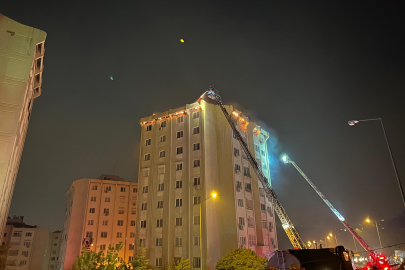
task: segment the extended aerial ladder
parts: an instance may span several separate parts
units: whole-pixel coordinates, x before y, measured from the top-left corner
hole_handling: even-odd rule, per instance
[[[345,227],[369,254],[374,264],[379,268],[386,268],[385,262],[377,264],[377,261],[381,260],[385,260],[385,256],[381,255],[377,255],[375,251],[370,248],[367,244],[356,232],[347,222],[344,217],[340,214],[326,198],[317,188],[312,182],[298,166],[297,164],[286,155],[283,155],[282,158],[283,162],[292,164],[308,183],[316,192],[337,217]]]
[[[215,87],[210,87],[206,93],[208,97],[215,101],[220,107],[230,126],[233,131],[236,138],[239,142],[242,148],[246,155],[249,162],[256,174],[266,193],[269,197],[276,212],[289,239],[294,247],[301,249],[306,249],[306,246],[304,242],[301,238],[287,214],[284,208],[281,204],[274,191],[270,185],[267,179],[264,175],[260,167],[251,153],[246,143],[240,134],[236,127],[234,122],[229,114],[222,104],[222,100],[218,93],[214,88]]]

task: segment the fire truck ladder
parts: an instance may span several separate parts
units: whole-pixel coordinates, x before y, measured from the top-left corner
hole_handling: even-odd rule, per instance
[[[282,226],[286,233],[293,246],[300,249],[306,249],[306,246],[304,242],[301,238],[287,214],[284,208],[281,204],[274,191],[269,184],[267,179],[251,153],[246,143],[235,126],[234,122],[222,104],[222,100],[217,91],[211,86],[207,92],[206,91],[208,97],[214,100],[221,109],[228,122],[247,157],[250,164],[255,172],[267,195],[269,196],[273,206],[282,224]]]
[[[326,204],[338,218],[345,227],[368,253],[373,259],[376,255],[375,253],[367,244],[356,232],[347,222],[344,217],[340,214],[326,198],[317,188],[304,173],[293,160],[292,160],[286,155],[285,154],[282,158],[284,162],[285,163],[289,163],[293,165],[297,170],[311,186]]]

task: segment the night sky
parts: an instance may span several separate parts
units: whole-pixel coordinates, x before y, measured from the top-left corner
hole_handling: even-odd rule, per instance
[[[363,223],[366,217],[377,220],[384,219],[380,227],[383,246],[405,243],[405,213],[380,123],[375,121],[361,123],[351,128],[346,121],[354,119],[383,118],[399,173],[405,187],[405,109],[403,95],[405,84],[404,7],[400,1],[233,1],[36,1],[2,1],[0,13],[17,21],[47,32],[42,96],[35,100],[11,208],[10,215],[23,215],[27,223],[62,230],[65,216],[65,193],[74,180],[115,173],[129,181],[137,181],[140,134],[139,118],[192,103],[211,85],[215,85],[226,104],[235,104],[275,134],[269,145],[275,157],[285,151],[297,163],[354,228],[364,228],[360,234],[373,247],[379,246],[375,228]],[[338,232],[338,242],[354,250],[353,240],[333,214],[292,166],[272,162],[272,184],[287,212],[305,241],[322,239],[330,232]],[[279,226],[278,233],[280,248],[291,248],[286,235]]]

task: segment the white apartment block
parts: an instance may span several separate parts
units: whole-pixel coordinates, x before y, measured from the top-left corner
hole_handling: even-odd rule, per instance
[[[140,156],[138,210],[136,233],[136,244],[145,246],[151,269],[165,269],[181,258],[190,259],[191,269],[215,269],[216,262],[232,250],[240,247],[252,249],[261,256],[269,255],[277,246],[274,211],[272,206],[243,152],[219,106],[215,105],[212,100],[203,95],[196,103],[143,118],[139,121],[142,127]],[[258,162],[262,167],[264,173],[270,181],[270,174],[266,140],[270,137],[268,133],[231,106],[225,106]],[[213,192],[219,195],[215,198],[210,198]]]
[[[45,270],[45,262],[44,258],[46,254],[48,239],[50,230],[47,228],[42,228],[35,226],[28,225],[23,222],[23,217],[19,217],[13,216],[13,218],[8,220],[8,221],[3,234],[3,245],[8,245],[9,249],[6,262],[6,270]]]
[[[19,166],[31,113],[35,98],[41,95],[44,48],[46,33],[38,29],[20,24],[0,14],[0,199],[0,242],[2,242],[3,232],[5,228]]]
[[[73,182],[67,193],[67,198],[66,219],[64,225],[58,269],[66,270],[71,269],[74,262],[79,255],[86,241],[90,241],[92,244],[89,249],[97,252],[108,250],[109,245],[117,245],[121,242],[125,243],[123,248],[118,255],[127,261],[133,259],[134,253],[135,227],[136,221],[137,183],[128,182],[114,175],[102,175],[97,179],[81,179]]]
[[[44,260],[44,270],[53,270],[58,269],[59,263],[59,256],[62,237],[62,232],[60,231],[54,231],[49,234],[48,242],[47,247],[46,254]]]

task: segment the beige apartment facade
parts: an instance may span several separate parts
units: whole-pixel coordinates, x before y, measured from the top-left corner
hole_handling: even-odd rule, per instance
[[[0,241],[2,241],[3,231],[5,227],[11,202],[13,192],[31,113],[35,98],[41,95],[44,48],[46,33],[38,29],[20,24],[0,14],[0,195],[1,199],[0,204]]]
[[[139,187],[136,244],[145,246],[151,269],[166,269],[169,265],[173,266],[179,258],[190,259],[191,269],[215,269],[216,262],[227,254],[231,249],[250,248],[263,257],[269,255],[277,246],[274,211],[272,206],[241,148],[220,108],[210,99],[203,95],[196,103],[140,119],[142,130],[139,176],[138,181]],[[224,106],[232,116],[239,130],[268,179],[270,175],[266,140],[270,137],[268,133],[231,106]],[[219,194],[214,199],[213,193]]]
[[[60,231],[54,231],[49,234],[48,242],[47,247],[46,253],[44,259],[44,270],[54,270],[58,269],[59,261],[59,256],[62,238],[62,232]]]
[[[8,245],[9,249],[6,262],[6,270],[45,270],[45,258],[48,246],[48,240],[50,229],[25,224],[22,217],[13,216],[13,218],[8,219],[3,235],[3,245]]]
[[[66,218],[63,231],[58,269],[65,270],[71,269],[74,262],[84,246],[88,243],[88,250],[92,250],[97,252],[108,250],[109,245],[116,245],[121,242],[125,245],[118,255],[127,261],[132,260],[134,255],[137,193],[137,183],[129,182],[114,175],[102,175],[97,179],[82,179],[74,181],[67,193],[67,199]]]

